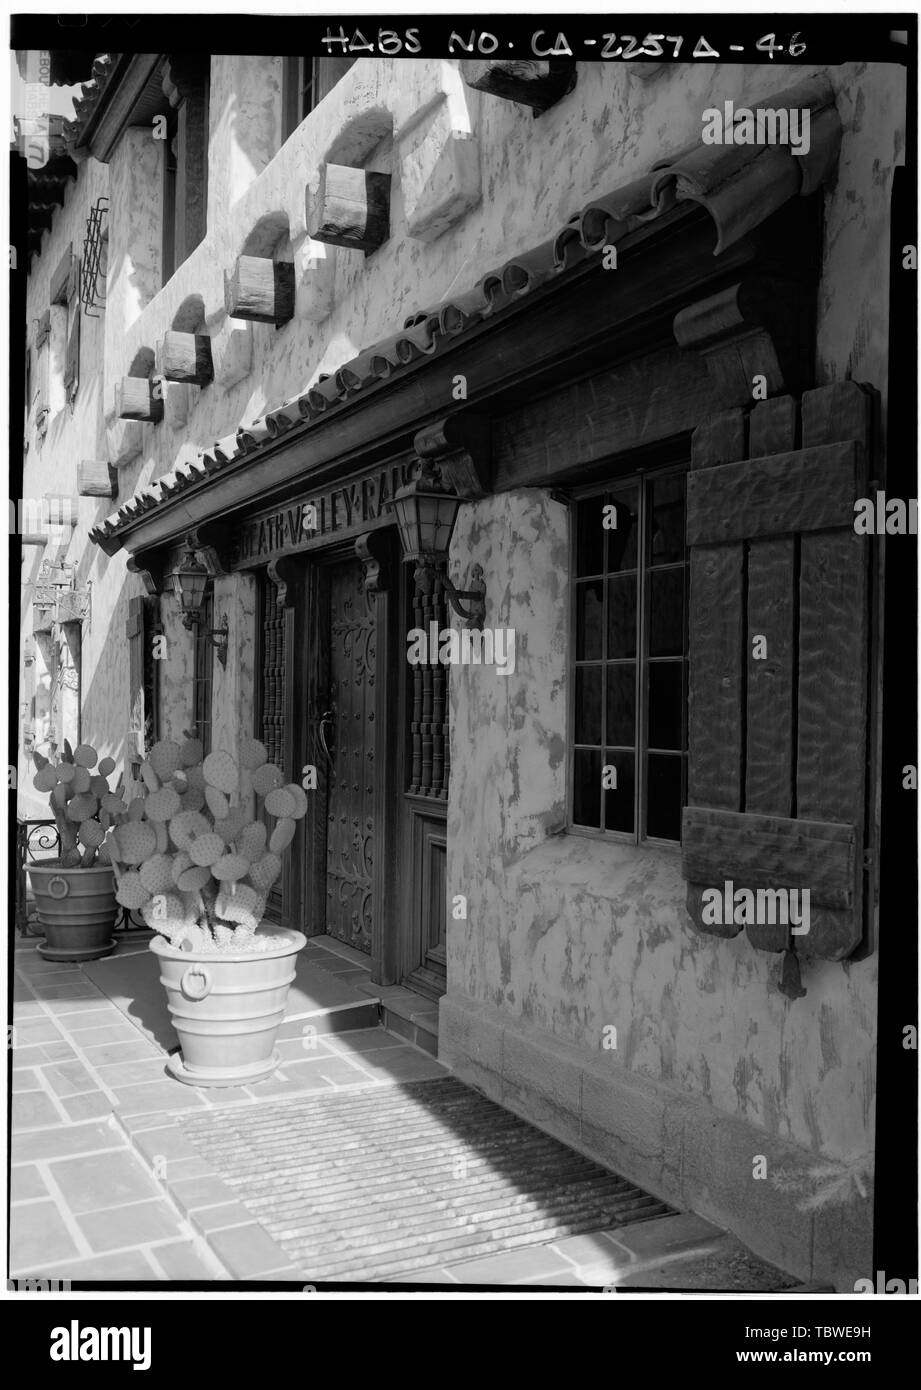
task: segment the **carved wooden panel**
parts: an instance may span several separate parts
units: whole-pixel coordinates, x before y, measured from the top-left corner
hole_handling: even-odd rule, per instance
[[[285,609],[277,602],[278,590],[275,584],[267,580],[263,586],[262,635],[262,726],[261,737],[266,747],[269,761],[283,768],[285,761]]]
[[[329,576],[329,683],[323,730],[328,758],[327,839],[326,851],[326,930],[329,935],[370,954],[372,942],[372,883],[375,835],[374,812],[374,709],[376,657],[374,598],[365,591],[362,566],[356,562],[336,567]]]

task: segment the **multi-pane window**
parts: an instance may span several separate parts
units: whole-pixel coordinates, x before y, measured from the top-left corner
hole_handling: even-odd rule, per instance
[[[570,780],[572,826],[632,839],[680,840],[681,810],[686,798],[687,726],[687,553],[685,541],[685,470],[669,469],[624,480],[576,503],[574,514],[574,646]]]
[[[195,629],[194,672],[194,713],[197,737],[201,740],[205,755],[211,751],[213,673],[215,648],[209,634],[214,626],[213,619],[213,589],[209,586],[204,597]]]
[[[289,136],[306,117],[332,89],[356,61],[355,57],[340,57],[318,58],[303,56],[293,56],[286,59],[284,100],[285,108],[284,119],[285,137]]]

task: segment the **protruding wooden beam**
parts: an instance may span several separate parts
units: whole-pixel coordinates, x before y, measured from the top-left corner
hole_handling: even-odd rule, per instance
[[[388,240],[390,232],[390,196],[391,176],[386,173],[326,163],[321,167],[319,188],[315,200],[308,194],[308,218],[313,224],[309,234],[314,240],[328,244],[371,252]]]
[[[471,413],[459,413],[444,418],[424,428],[414,436],[414,450],[420,458],[433,460],[438,466],[445,483],[465,499],[473,499],[485,496],[492,488],[491,428],[489,420]]]
[[[116,384],[116,414],[120,419],[150,422],[159,422],[163,417],[162,387],[158,387],[155,379],[131,376],[122,378],[121,382]]]
[[[233,272],[224,274],[224,294],[226,311],[230,317],[256,322],[270,323],[278,326],[291,320],[294,314],[295,294],[294,264],[287,262],[278,262],[266,257],[242,256],[237,259]]]
[[[117,486],[114,472],[107,460],[79,460],[77,468],[78,496],[110,497],[116,496]]]
[[[536,115],[540,115],[573,90],[577,79],[576,62],[568,59],[514,60],[464,60],[462,67],[465,83],[473,89],[530,107]]]
[[[208,335],[169,330],[157,347],[157,365],[159,373],[169,381],[204,386],[213,381],[213,370],[211,340]]]

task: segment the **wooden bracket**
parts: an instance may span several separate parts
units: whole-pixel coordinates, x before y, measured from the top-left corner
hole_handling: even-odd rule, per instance
[[[391,174],[346,166],[325,163],[321,166],[319,187],[315,200],[308,194],[308,213],[313,225],[309,233],[312,239],[323,243],[371,252],[384,243],[390,235],[390,200]]]
[[[268,576],[277,589],[276,604],[282,608],[294,608],[296,600],[296,583],[299,567],[292,557],[282,556],[270,562],[266,568]]]
[[[423,428],[414,437],[414,450],[421,459],[431,459],[437,463],[445,483],[467,501],[488,495],[492,488],[491,427],[489,419],[470,413],[458,413],[444,418]]]
[[[815,288],[798,282],[755,275],[681,310],[674,319],[673,332],[679,346],[700,353],[727,406],[749,404],[755,400],[790,392],[798,393],[812,385],[812,333],[815,305]],[[764,377],[764,396],[753,396],[756,377]]]
[[[541,115],[571,91],[577,85],[576,61],[567,59],[519,60],[504,59],[465,60],[461,66],[466,84],[476,90],[530,107],[536,116]]]
[[[226,312],[231,317],[248,321],[274,324],[276,327],[291,320],[294,315],[295,293],[295,273],[293,263],[276,261],[267,257],[239,256],[232,272],[224,274],[224,296]]]
[[[378,530],[367,533],[357,538],[354,547],[355,553],[362,564],[364,575],[364,588],[367,593],[376,595],[389,589],[391,584],[391,568],[390,564],[391,546],[390,540],[386,532]]]
[[[162,420],[164,408],[162,395],[163,387],[153,378],[128,376],[122,378],[120,383],[116,383],[115,391],[116,417],[123,419],[156,423]]]
[[[186,534],[186,547],[196,553],[212,578],[225,575],[229,572],[229,567],[225,560],[222,547],[217,543],[218,539],[210,527],[200,526],[189,530]]]
[[[157,367],[160,374],[169,381],[205,386],[213,380],[213,370],[211,340],[209,335],[169,330],[157,346]]]
[[[163,580],[161,556],[148,554],[142,557],[130,556],[127,561],[127,569],[142,580],[146,593],[151,596],[157,596],[161,593]]]

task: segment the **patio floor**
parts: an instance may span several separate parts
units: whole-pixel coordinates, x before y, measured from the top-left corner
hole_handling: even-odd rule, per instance
[[[175,1043],[147,938],[122,941],[115,955],[83,966],[44,961],[30,940],[17,947],[15,959],[10,1277],[124,1282],[246,1280],[287,1281],[299,1286],[339,1276],[355,1283],[360,1266],[328,1258],[350,1230],[359,1232],[364,1280],[424,1284],[667,1287],[738,1291],[790,1288],[797,1282],[759,1260],[725,1232],[693,1215],[676,1213],[493,1107],[516,1131],[507,1152],[528,1141],[554,1179],[552,1196],[536,1179],[541,1162],[512,1171],[483,1157],[498,1142],[481,1108],[492,1105],[457,1084],[431,1054],[379,1024],[380,998],[361,955],[326,938],[314,938],[302,954],[278,1044],[282,1065],[269,1080],[238,1088],[199,1090],[173,1081],[164,1066]],[[278,1204],[278,1189],[304,1197],[296,1173],[319,1115],[326,1129],[324,1176],[351,1148],[373,1173],[389,1157],[395,1185],[416,1165],[418,1197],[380,1212],[368,1201],[362,1169],[326,1186],[333,1196],[319,1203],[334,1221],[315,1248]],[[448,1149],[428,1119],[442,1103],[475,1113],[479,1139],[470,1140],[459,1121]],[[464,1182],[479,1207],[445,1232],[445,1210],[459,1205],[435,1171],[439,1162]],[[287,1127],[292,1131],[261,1187],[259,1165],[241,1163],[240,1153]],[[561,1200],[554,1174],[568,1170],[581,1195]],[[402,1165],[392,1155],[402,1142],[428,1156]],[[387,1232],[379,1257],[364,1236],[366,1216],[375,1233]],[[396,1244],[403,1254],[402,1265],[386,1252]],[[435,1262],[425,1240],[439,1241]]]

